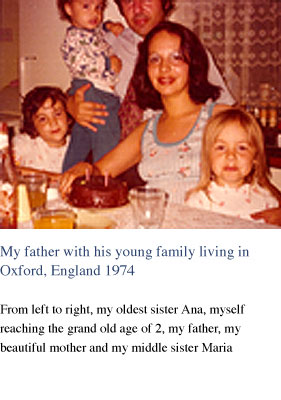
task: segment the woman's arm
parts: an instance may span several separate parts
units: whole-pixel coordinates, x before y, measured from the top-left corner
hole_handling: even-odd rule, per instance
[[[141,157],[141,140],[142,134],[146,125],[146,122],[141,124],[123,141],[116,146],[112,151],[108,153],[99,160],[95,165],[103,175],[108,174],[113,177],[117,176],[140,161]]]
[[[107,174],[112,177],[115,177],[140,161],[141,157],[141,140],[142,134],[146,125],[146,121],[135,129],[125,140],[120,143],[111,151],[104,156],[93,166],[90,164],[83,162],[77,164],[71,168],[62,175],[60,189],[63,195],[66,195],[70,190],[72,182],[79,176],[85,175],[87,170],[90,173],[106,175]]]

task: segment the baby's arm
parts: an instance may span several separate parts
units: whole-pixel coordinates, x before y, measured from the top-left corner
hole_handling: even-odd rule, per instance
[[[106,21],[104,24],[106,30],[112,32],[115,36],[119,36],[124,30],[124,26],[120,23],[119,22],[115,23],[111,21]],[[122,67],[122,63],[121,59],[114,54],[111,54],[110,58],[111,68],[113,72],[117,75],[120,73]]]
[[[121,59],[116,56],[117,55],[113,55],[111,56],[110,57],[110,63],[112,71],[117,75],[120,73],[122,67],[122,63]]]

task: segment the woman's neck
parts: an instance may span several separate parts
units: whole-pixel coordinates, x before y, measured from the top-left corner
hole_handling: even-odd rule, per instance
[[[162,96],[162,102],[164,107],[163,116],[169,118],[178,118],[185,117],[196,112],[201,108],[202,104],[196,104],[190,97],[187,92],[182,94],[174,96]]]
[[[164,109],[159,121],[157,128],[157,135],[160,142],[167,143],[172,143],[177,142],[181,140],[189,134],[192,130],[196,122],[203,104],[197,104],[191,100],[187,93],[183,95],[171,96],[162,97],[162,101],[164,106]]]

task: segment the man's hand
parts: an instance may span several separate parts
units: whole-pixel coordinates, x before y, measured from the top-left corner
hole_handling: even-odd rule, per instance
[[[276,225],[281,226],[281,208],[272,208],[270,209],[265,210],[252,214],[251,213],[251,217],[256,220],[263,219],[266,223]]]
[[[94,132],[98,129],[91,124],[93,123],[105,125],[105,120],[98,117],[104,117],[108,116],[108,112],[104,110],[106,110],[106,105],[92,102],[86,102],[84,98],[85,92],[91,87],[90,83],[83,86],[76,91],[74,95],[69,97],[67,103],[67,108],[69,112],[75,120],[77,122],[81,125],[88,128]]]

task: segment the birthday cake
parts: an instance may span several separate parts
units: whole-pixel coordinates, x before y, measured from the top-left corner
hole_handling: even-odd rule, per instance
[[[102,176],[90,176],[88,179],[81,177],[75,179],[72,185],[72,188],[69,197],[69,201],[74,207],[88,208],[92,207],[101,208],[109,208],[122,206],[126,204],[128,200],[128,192],[127,183],[119,181],[110,177],[106,178]]]

